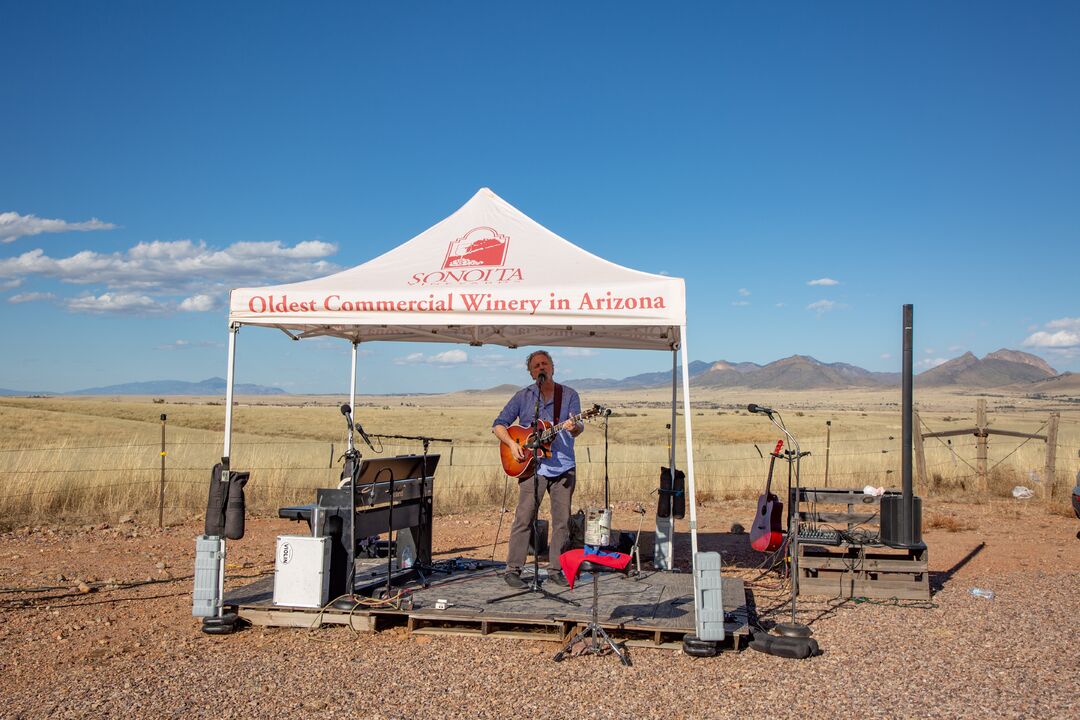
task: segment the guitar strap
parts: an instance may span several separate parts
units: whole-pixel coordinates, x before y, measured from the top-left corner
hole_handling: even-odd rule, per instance
[[[553,426],[557,426],[560,421],[560,416],[562,404],[562,393],[563,387],[561,384],[555,383],[554,395],[553,402],[554,400],[553,415]]]

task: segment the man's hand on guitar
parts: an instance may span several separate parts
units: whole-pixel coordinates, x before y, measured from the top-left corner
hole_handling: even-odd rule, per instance
[[[576,436],[584,428],[580,421],[569,419],[560,424],[560,429],[570,432],[572,435]]]

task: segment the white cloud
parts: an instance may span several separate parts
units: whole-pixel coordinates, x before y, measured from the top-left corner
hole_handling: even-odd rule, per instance
[[[477,356],[470,360],[470,365],[483,368],[521,368],[522,372],[525,372],[523,359],[509,355],[491,354],[487,354]]]
[[[591,348],[582,348],[568,347],[566,348],[561,348],[557,351],[558,357],[593,357],[598,355],[598,351]]]
[[[218,307],[218,297],[204,294],[199,294],[184,299],[177,308],[182,311],[193,312],[201,312],[213,310]]]
[[[813,286],[834,286],[839,284],[839,281],[831,278],[826,277],[808,281],[806,285]]]
[[[946,358],[926,358],[918,361],[916,365],[921,368],[928,369],[941,365],[949,360]]]
[[[885,352],[887,353],[883,353],[880,355],[880,359],[887,360],[891,359],[892,357],[891,353]]]
[[[748,289],[744,288],[739,288],[737,293],[741,296],[746,297],[751,295],[751,293]]]
[[[64,303],[69,310],[76,312],[101,313],[151,313],[164,311],[166,307],[146,295],[140,295],[129,293],[105,293],[99,296],[90,295],[67,299]]]
[[[412,353],[402,358],[395,359],[395,364],[422,364],[438,366],[445,366],[461,364],[468,362],[468,355],[464,350],[454,349],[432,355],[425,355],[419,352]]]
[[[237,243],[220,250],[207,246],[203,241],[180,240],[140,243],[127,251],[107,254],[86,250],[65,258],[54,258],[37,249],[0,261],[0,278],[37,275],[75,284],[100,284],[112,289],[124,289],[164,293],[206,292],[209,286],[229,287],[250,283],[298,280],[326,274],[336,269],[333,264],[312,258],[327,256],[337,251],[335,245],[318,241],[303,242],[289,248],[278,241],[255,243]]]
[[[741,300],[733,301],[731,304],[738,307],[747,306],[751,305],[751,301]]]
[[[0,243],[10,243],[21,237],[38,235],[44,233],[55,233],[75,231],[83,231],[106,230],[114,229],[116,225],[93,218],[87,221],[73,223],[57,219],[48,219],[40,218],[34,215],[21,215],[15,212],[2,212],[0,216]]]
[[[1024,347],[1056,349],[1080,346],[1080,332],[1064,330],[1051,333],[1041,331],[1034,333],[1025,339],[1022,343]]]
[[[1080,331],[1080,318],[1060,318],[1062,319],[1053,320],[1045,324],[1048,329],[1063,329],[1067,330]]]
[[[44,292],[29,292],[13,295],[8,298],[8,302],[15,304],[30,302],[46,301],[55,299],[55,294]]]
[[[810,304],[806,306],[806,309],[814,311],[820,314],[845,307],[841,304],[833,301],[823,299]]]
[[[5,280],[0,280],[0,291],[4,290],[8,290],[16,288],[22,285],[22,280],[19,278],[15,278],[11,279]]]
[[[289,247],[279,241],[235,243],[222,249],[211,247],[202,241],[180,240],[140,243],[124,252],[102,253],[86,250],[67,257],[51,257],[39,248],[0,261],[0,286],[15,287],[28,277],[37,276],[77,285],[98,285],[109,291],[101,297],[132,299],[138,295],[148,299],[160,309],[203,311],[218,308],[229,287],[293,281],[326,275],[340,268],[322,258],[334,254],[338,250],[334,244],[318,241],[305,241]],[[88,310],[85,298],[71,298],[66,304],[72,310]],[[188,296],[184,301],[174,296]]]
[[[776,304],[775,302],[775,307],[780,308],[782,308],[786,306],[786,303],[782,302],[777,302]]]
[[[1047,322],[1044,326],[1047,329],[1034,332],[1025,339],[1022,344],[1026,347],[1039,348],[1058,351],[1068,348],[1080,347],[1080,318],[1065,317]]]
[[[181,339],[173,342],[162,345],[156,346],[154,350],[184,350],[202,348],[218,348],[223,347],[224,343],[209,341],[198,341],[194,342]]]
[[[664,276],[670,276],[670,272],[666,270],[659,270],[657,274]]]
[[[1058,357],[1071,359],[1080,355],[1080,318],[1067,317],[1053,320],[1044,324],[1045,329],[1034,332],[1021,342],[1024,347],[1041,349]]]

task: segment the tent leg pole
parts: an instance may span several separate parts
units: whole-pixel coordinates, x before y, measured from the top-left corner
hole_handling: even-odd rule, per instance
[[[235,362],[236,340],[240,325],[234,324],[229,326],[225,410],[225,421],[222,464],[221,482],[228,484],[230,480],[231,439],[233,420],[233,405],[235,378]],[[223,611],[224,585],[227,550],[225,537],[221,537],[221,557],[218,569],[218,583],[215,601],[218,617],[222,617]]]
[[[681,326],[681,343],[683,402],[687,466],[686,471],[686,481],[687,501],[689,506],[692,561],[696,561],[696,556],[698,551],[697,534],[696,500],[692,437],[692,429],[690,401],[690,390],[686,326]]]
[[[359,343],[352,342],[351,359],[350,390],[349,404],[355,414],[356,411],[355,403],[356,387],[357,344]]]
[[[655,520],[656,530],[654,537],[654,555],[653,566],[658,570],[670,571],[673,567],[673,547],[674,519],[670,514],[667,518],[657,515]],[[670,476],[674,479],[676,470],[675,466],[677,427],[677,372],[678,352],[677,347],[673,347],[671,354],[672,362],[671,387],[672,391],[671,408],[670,436],[668,450],[668,457]]]
[[[671,411],[671,435],[669,445],[669,466],[672,477],[674,479],[676,468],[677,414],[676,412],[677,402],[677,371],[678,349],[672,348],[672,388]]]
[[[231,439],[233,416],[233,403],[235,372],[235,360],[236,338],[240,326],[236,324],[229,327],[225,410],[225,422],[224,435],[223,458],[227,461],[231,454]]]

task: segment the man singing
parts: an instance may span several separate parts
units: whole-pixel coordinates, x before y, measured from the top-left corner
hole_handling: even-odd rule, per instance
[[[505,581],[512,588],[525,588],[520,572],[525,561],[532,523],[545,492],[550,493],[552,536],[549,551],[549,579],[561,586],[569,585],[560,568],[560,555],[568,545],[571,504],[576,482],[574,439],[584,431],[584,424],[566,419],[581,413],[579,394],[571,388],[559,385],[553,381],[554,365],[549,353],[541,349],[530,354],[526,360],[527,369],[534,382],[515,393],[495,420],[492,430],[501,443],[508,446],[516,461],[526,461],[533,451],[514,442],[506,429],[517,420],[522,426],[532,426],[539,392],[539,418],[561,427],[550,445],[550,457],[540,456],[535,478],[531,475],[519,477],[519,497],[510,534]]]

